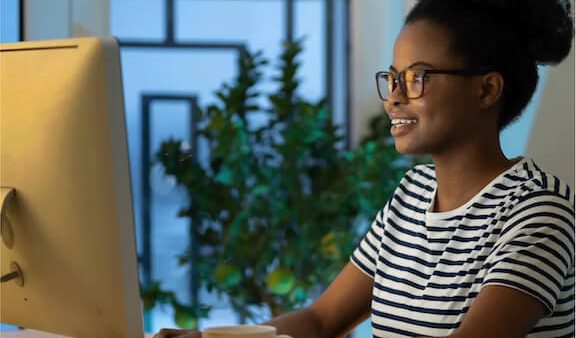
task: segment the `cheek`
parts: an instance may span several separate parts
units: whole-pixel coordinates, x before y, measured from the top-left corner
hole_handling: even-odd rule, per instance
[[[414,101],[414,110],[427,122],[434,122],[446,124],[463,123],[463,119],[467,121],[472,117],[472,113],[478,109],[475,94],[469,84],[458,81],[451,82],[440,82],[426,89],[425,96],[420,100]]]
[[[418,116],[421,123],[425,126],[429,126],[439,124],[445,124],[447,120],[451,119],[455,112],[451,109],[452,103],[448,97],[436,95],[438,96],[431,96],[415,101],[413,109]]]

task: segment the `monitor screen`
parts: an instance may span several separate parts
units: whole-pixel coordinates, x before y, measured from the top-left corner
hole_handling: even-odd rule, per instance
[[[117,44],[113,39],[82,38],[76,39],[2,44],[0,48],[0,175],[2,215],[1,234],[1,322],[74,337],[103,338],[143,338],[142,325],[125,119],[123,105],[120,62]]]

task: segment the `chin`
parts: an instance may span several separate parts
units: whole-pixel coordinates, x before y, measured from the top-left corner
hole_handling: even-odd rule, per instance
[[[402,143],[397,141],[399,140],[395,140],[395,148],[398,153],[406,155],[415,155],[420,154],[420,153],[417,148],[412,145]]]
[[[434,140],[434,137],[429,136],[417,135],[406,135],[399,137],[394,137],[394,142],[395,148],[397,152],[404,155],[408,155],[429,156],[441,150],[447,146],[446,142],[439,142],[438,139]]]
[[[422,146],[418,146],[414,144],[405,144],[401,142],[399,142],[395,141],[395,148],[398,153],[404,155],[418,155],[423,156],[432,154],[430,153],[432,152]]]

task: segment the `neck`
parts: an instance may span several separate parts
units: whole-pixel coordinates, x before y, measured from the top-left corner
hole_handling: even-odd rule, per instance
[[[452,210],[466,203],[478,193],[491,181],[500,174],[512,166],[517,161],[507,159],[501,149],[499,142],[497,140],[495,145],[489,146],[485,143],[460,147],[457,152],[434,155],[432,157],[436,169],[437,187],[437,191],[435,199],[434,211],[439,212]]]

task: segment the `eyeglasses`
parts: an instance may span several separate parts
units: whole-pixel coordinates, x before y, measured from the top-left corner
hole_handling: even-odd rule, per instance
[[[398,86],[404,96],[409,99],[416,99],[422,97],[424,92],[424,84],[430,74],[441,74],[461,76],[469,76],[486,74],[494,70],[484,68],[486,69],[456,69],[448,70],[426,69],[407,69],[399,73],[386,71],[381,71],[376,73],[376,81],[378,94],[381,100],[386,101],[391,93],[395,91]]]

